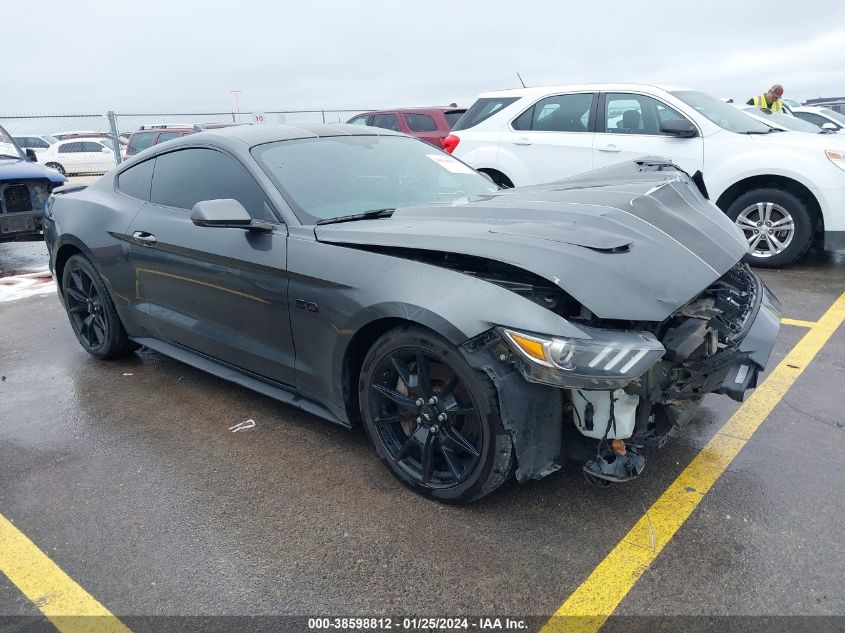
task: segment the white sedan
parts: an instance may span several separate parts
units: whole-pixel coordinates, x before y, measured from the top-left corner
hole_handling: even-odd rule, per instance
[[[101,175],[116,165],[114,152],[111,148],[108,139],[98,138],[74,138],[56,143],[44,150],[36,152],[38,160],[48,167],[55,169],[64,175],[79,175],[84,174]]]
[[[795,116],[820,127],[842,133],[845,129],[845,115],[842,114],[830,108],[817,106],[802,106],[792,109]]]

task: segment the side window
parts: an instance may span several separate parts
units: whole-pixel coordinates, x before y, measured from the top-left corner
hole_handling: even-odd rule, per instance
[[[405,121],[409,129],[416,132],[429,132],[437,130],[437,125],[431,116],[423,114],[404,114]]]
[[[218,199],[236,199],[243,205],[253,218],[276,222],[267,208],[263,193],[243,166],[234,159],[221,152],[208,149],[192,148],[160,155],[156,158],[149,200],[158,204],[189,210],[199,201]]]
[[[131,153],[138,153],[152,146],[155,137],[158,132],[152,131],[148,132],[141,132],[135,133],[131,136],[128,147],[128,151]]]
[[[373,116],[372,126],[396,131],[400,131],[400,127],[396,115],[392,113],[388,114],[377,114]]]
[[[180,132],[161,132],[156,140],[156,144],[162,143],[179,137],[183,134]]]
[[[67,153],[78,153],[84,151],[81,149],[83,144],[80,142],[68,142],[70,143],[65,143],[58,148],[58,153],[62,154]]]
[[[80,142],[82,152],[102,152],[104,146],[99,143],[93,142]]]
[[[144,200],[149,200],[152,175],[155,159],[149,159],[120,173],[118,177],[117,184],[118,189],[127,195]]]
[[[811,123],[819,127],[823,126],[826,123],[830,122],[825,118],[819,115],[814,113],[802,112],[796,112],[795,116]]]
[[[499,112],[519,99],[519,97],[509,97],[505,98],[479,98],[453,126],[452,130],[457,131],[470,128],[475,126]]]
[[[654,98],[642,95],[618,93],[608,93],[606,97],[605,118],[605,130],[609,133],[659,135],[661,124],[671,120],[685,120],[685,116]]]
[[[546,98],[539,101],[513,121],[512,125],[514,129],[521,130],[566,132],[589,132],[589,118],[594,96],[591,92],[582,94],[559,95]]]
[[[357,125],[368,125],[367,121],[369,117],[369,116],[365,115],[357,117],[350,121],[350,124]]]
[[[32,148],[45,148],[50,147],[48,143],[42,139],[35,137],[25,137],[17,139],[18,145],[23,147]]]
[[[461,118],[464,115],[465,111],[457,110],[459,111],[452,111],[444,113],[445,118],[450,129],[454,128],[454,127]]]

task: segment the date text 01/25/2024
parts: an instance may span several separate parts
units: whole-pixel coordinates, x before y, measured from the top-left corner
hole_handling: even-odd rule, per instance
[[[452,618],[430,617],[407,617],[401,618],[381,617],[377,618],[355,617],[342,617],[338,618],[308,618],[308,630],[317,631],[342,630],[357,631],[398,630],[409,632],[437,630],[485,630],[490,631],[527,630],[528,626],[524,620],[518,619],[491,617],[484,617],[473,619],[462,617]]]

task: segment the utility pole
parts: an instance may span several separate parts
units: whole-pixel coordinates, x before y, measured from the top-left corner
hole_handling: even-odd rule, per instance
[[[233,112],[233,122],[237,123],[240,122],[239,96],[242,92],[240,90],[231,90],[230,93],[234,98],[235,108]]]

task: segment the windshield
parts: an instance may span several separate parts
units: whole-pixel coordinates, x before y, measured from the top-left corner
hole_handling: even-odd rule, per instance
[[[252,153],[263,169],[289,201],[302,222],[307,223],[380,209],[389,209],[431,203],[447,203],[473,196],[494,193],[499,189],[485,177],[451,156],[415,139],[398,136],[378,136],[363,135],[314,138],[270,143],[253,148]]]
[[[4,128],[0,127],[0,157],[24,158],[25,156],[13,139]]]
[[[821,108],[821,112],[826,116],[832,119],[841,125],[845,126],[845,115],[844,115],[829,108]]]
[[[742,110],[764,119],[768,122],[770,121],[773,125],[779,126],[789,130],[812,133],[820,133],[821,129],[814,124],[790,115],[777,112],[773,112],[767,108],[749,107]]]
[[[723,102],[705,93],[697,91],[673,91],[673,95],[688,105],[692,107],[702,115],[717,125],[729,131],[742,134],[761,134],[768,133],[771,128],[763,123],[748,116],[732,105]]]

